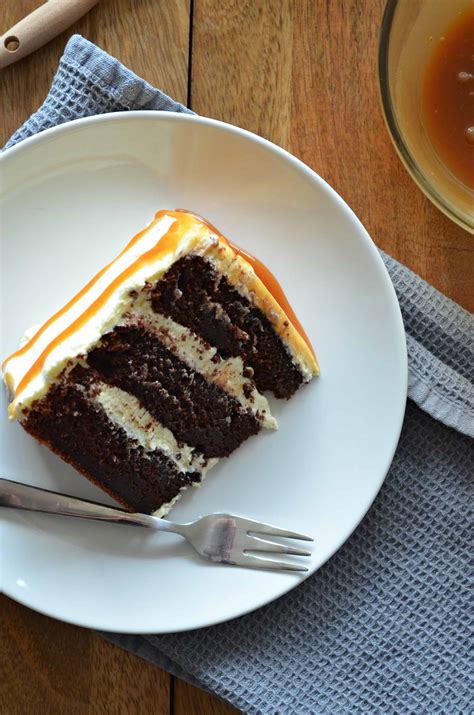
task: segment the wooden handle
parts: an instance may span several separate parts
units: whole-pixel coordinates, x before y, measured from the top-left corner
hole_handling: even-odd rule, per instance
[[[65,30],[92,8],[100,0],[50,0],[21,20],[0,38],[0,70],[22,58],[41,47]]]

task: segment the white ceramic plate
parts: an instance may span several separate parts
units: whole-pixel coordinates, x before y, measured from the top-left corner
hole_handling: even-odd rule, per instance
[[[367,511],[383,482],[399,437],[406,399],[407,365],[403,325],[395,293],[375,246],[348,206],[319,176],[286,152],[249,132],[209,119],[158,112],[131,112],[80,120],[46,131],[3,154],[2,255],[2,356],[14,350],[25,328],[43,321],[124,245],[161,208],[186,207],[208,218],[230,238],[265,261],[280,280],[318,352],[323,374],[288,402],[271,402],[281,429],[253,438],[211,472],[203,488],[189,490],[170,517],[185,521],[216,510],[240,514],[313,535],[315,540],[309,573],[313,573],[341,546]],[[60,619],[89,627],[126,632],[171,632],[205,626],[236,617],[264,605],[299,584],[304,576],[216,566],[199,559],[179,537],[120,526],[103,525],[3,509],[0,513],[0,589],[19,602]],[[6,398],[2,389],[1,421],[2,473],[13,479],[99,501],[109,501],[99,490],[6,419]]]

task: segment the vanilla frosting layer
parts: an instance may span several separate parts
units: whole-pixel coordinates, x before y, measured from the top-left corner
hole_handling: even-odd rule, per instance
[[[201,255],[212,261],[217,270],[223,273],[239,292],[264,312],[284,342],[294,361],[308,380],[319,371],[317,363],[309,347],[250,265],[229,246],[226,240],[213,231],[202,221],[186,212],[161,211],[143,231],[133,238],[119,256],[98,273],[73,299],[41,326],[23,346],[5,361],[3,371],[11,402],[9,409],[10,419],[20,418],[25,409],[35,400],[43,396],[60,373],[95,346],[103,335],[113,329],[132,306],[138,292],[148,283],[154,283],[180,258],[190,253]]]
[[[123,429],[129,438],[136,442],[148,452],[158,450],[166,455],[175,465],[180,472],[195,472],[199,474],[200,482],[194,482],[192,486],[200,486],[210,469],[219,461],[217,458],[205,459],[202,454],[196,453],[194,448],[184,443],[178,442],[171,431],[163,425],[146,410],[134,396],[119,388],[102,383],[95,383],[95,388],[100,388],[93,398],[105,413],[110,421],[119,428]],[[187,487],[182,487],[179,492],[170,502],[163,504],[152,515],[159,517],[163,517],[169,512],[181,497]]]
[[[161,505],[158,510],[154,511],[152,515],[160,518],[166,516],[169,512],[180,499],[182,495],[182,492],[187,488],[185,487],[179,491],[174,498],[167,503]]]
[[[99,389],[92,399],[98,403],[112,423],[125,431],[128,437],[138,443],[148,452],[158,450],[164,453],[175,465],[180,472],[197,472],[201,475],[217,463],[217,459],[206,460],[202,454],[196,453],[193,447],[183,443],[178,443],[172,432],[158,421],[142,406],[136,397],[119,388],[102,383],[94,383],[94,392]]]
[[[183,362],[196,372],[202,375],[208,381],[217,385],[223,390],[237,399],[243,409],[251,411],[266,429],[277,429],[278,425],[275,419],[271,414],[267,399],[259,392],[251,381],[244,376],[244,365],[242,359],[238,357],[224,359],[219,357],[217,349],[209,345],[199,336],[186,327],[165,316],[154,311],[150,299],[145,295],[141,295],[135,302],[131,310],[123,318],[124,324],[131,324],[139,322],[148,330],[156,335],[163,344]]]

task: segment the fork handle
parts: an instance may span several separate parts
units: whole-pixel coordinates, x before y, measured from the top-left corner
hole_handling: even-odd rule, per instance
[[[149,527],[160,530],[178,532],[179,525],[146,514],[130,513],[118,508],[110,507],[93,502],[5,479],[0,477],[0,506],[29,511],[46,513],[114,523],[123,523],[136,526]]]

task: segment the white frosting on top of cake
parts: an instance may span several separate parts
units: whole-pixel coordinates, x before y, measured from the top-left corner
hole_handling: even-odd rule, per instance
[[[144,232],[136,242],[129,245],[117,259],[108,265],[98,279],[63,311],[50,324],[46,323],[32,337],[38,336],[30,348],[24,352],[19,351],[6,361],[4,375],[9,391],[15,396],[21,381],[47,348],[48,353],[40,371],[33,375],[13,402],[10,416],[17,419],[33,400],[41,398],[47,391],[49,386],[69,362],[84,354],[99,342],[103,334],[111,330],[130,307],[133,301],[131,293],[142,288],[147,281],[157,279],[186,251],[186,240],[179,246],[179,256],[172,252],[158,255],[156,261],[145,262],[143,267],[137,266],[128,279],[122,275],[135,264],[141,256],[154,248],[159,240],[164,236],[175,221],[172,217],[165,215]],[[109,294],[99,309],[92,310],[95,301],[105,294],[106,290]],[[91,311],[76,330],[70,330],[72,324],[81,319],[87,311]],[[50,349],[51,345],[65,330],[69,333]]]

